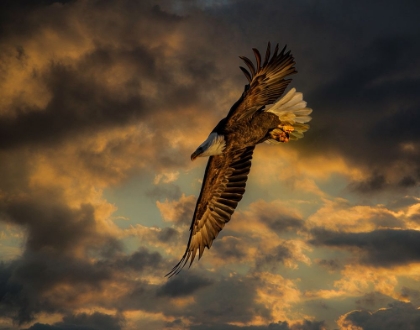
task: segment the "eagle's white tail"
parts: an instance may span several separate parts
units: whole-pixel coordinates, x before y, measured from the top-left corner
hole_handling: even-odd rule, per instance
[[[309,125],[305,123],[308,123],[312,118],[308,115],[312,113],[312,109],[306,107],[307,103],[303,99],[303,93],[297,92],[295,88],[293,88],[285,95],[280,99],[271,107],[265,111],[271,112],[277,115],[282,123],[282,125],[289,125],[293,127],[293,130],[289,134],[290,140],[295,140],[299,139],[303,137],[303,133],[309,129]],[[265,142],[276,144],[281,143],[273,139],[269,139]]]

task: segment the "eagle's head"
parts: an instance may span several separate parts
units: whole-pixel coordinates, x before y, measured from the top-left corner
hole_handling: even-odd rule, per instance
[[[215,132],[212,132],[208,137],[196,150],[191,156],[191,160],[193,160],[197,158],[198,157],[203,157],[221,154],[224,150],[226,143],[225,139],[223,135],[220,135]]]

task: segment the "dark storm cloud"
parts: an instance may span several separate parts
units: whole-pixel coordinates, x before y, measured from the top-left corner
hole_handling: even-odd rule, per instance
[[[224,237],[214,243],[214,248],[218,256],[225,261],[230,260],[236,262],[241,262],[246,256],[245,249],[246,251],[246,243],[236,237],[228,236],[229,237]]]
[[[270,318],[270,311],[262,305],[255,302],[258,278],[251,278],[245,279],[238,275],[220,280],[207,289],[204,289],[201,295],[197,296],[195,299],[199,307],[191,319],[198,324],[215,323],[220,323],[222,324],[235,321],[237,322],[248,322],[258,315],[264,318]]]
[[[91,314],[82,313],[74,315],[70,315],[63,317],[63,321],[55,323],[52,325],[37,323],[30,327],[24,330],[119,330],[123,328],[124,321],[121,316],[114,316],[97,312]]]
[[[19,323],[31,321],[39,312],[57,312],[66,311],[75,299],[84,292],[101,293],[107,284],[129,271],[136,272],[164,273],[161,255],[157,252],[151,252],[143,247],[128,256],[122,253],[121,243],[112,237],[98,231],[93,205],[83,204],[78,208],[71,208],[62,202],[58,194],[51,194],[39,190],[35,199],[21,198],[2,200],[0,204],[0,212],[2,220],[23,226],[26,230],[26,238],[25,249],[21,257],[11,262],[1,264],[0,271],[0,310],[4,316],[11,317]],[[62,285],[74,287],[74,291],[46,295]],[[89,261],[88,255],[98,257],[98,261]],[[60,330],[66,324],[53,324]]]
[[[111,272],[86,261],[75,258],[52,255],[48,253],[36,253],[26,252],[21,258],[7,264],[3,264],[0,269],[1,287],[0,289],[2,296],[0,303],[0,308],[2,315],[12,318],[20,324],[33,320],[35,315],[41,311],[48,312],[58,312],[64,310],[66,304],[70,302],[81,292],[87,288],[93,292],[99,292],[103,289],[102,284],[107,280],[111,280]],[[72,293],[64,292],[59,297],[52,295],[45,298],[45,293],[52,290],[60,284],[72,285],[75,289]]]
[[[386,179],[384,175],[376,173],[375,172],[372,176],[367,179],[363,181],[355,182],[349,184],[349,189],[364,193],[368,193],[377,192],[383,190],[386,186]]]
[[[168,227],[164,228],[157,234],[157,239],[162,242],[168,242],[173,241],[178,237],[178,233],[175,229]]]
[[[257,302],[257,289],[260,288],[262,279],[258,276],[246,277],[235,274],[229,277],[211,279],[211,272],[206,276],[187,273],[195,271],[186,269],[181,274],[160,285],[155,285],[137,282],[132,288],[130,293],[120,298],[116,305],[123,310],[131,310],[135,309],[153,312],[162,313],[169,317],[187,319],[194,324],[225,324],[229,322],[249,322],[256,317],[261,317],[265,319],[271,319],[270,310],[261,303]],[[180,298],[186,298],[191,296],[194,300],[193,304],[184,305],[170,304],[170,300],[175,302]],[[115,308],[115,304],[111,305]]]
[[[420,212],[419,212],[412,214],[410,217],[410,219],[418,223],[420,223]]]
[[[119,298],[117,303],[112,305],[115,309],[116,304],[121,310],[142,310],[164,314],[169,317],[187,319],[194,324],[224,324],[228,322],[248,322],[257,316],[270,319],[270,311],[263,305],[255,302],[261,279],[257,277],[245,277],[234,274],[230,277],[213,279],[204,275],[186,273],[195,271],[185,269],[184,272],[160,285],[136,282],[129,294]],[[191,297],[195,300],[193,304],[180,305],[168,303],[177,299]]]
[[[278,212],[275,215],[271,214],[267,215],[261,214],[260,219],[263,223],[265,223],[268,227],[274,231],[279,234],[284,232],[293,231],[300,229],[305,225],[302,219],[288,215],[279,215]]]
[[[2,150],[4,151],[0,151],[0,189],[6,192],[13,194],[27,189],[30,172],[32,166],[27,160],[32,154],[26,150],[22,152],[9,152]],[[1,216],[0,219],[1,222]]]
[[[0,266],[0,307],[1,315],[7,316],[8,315],[17,317],[16,311],[19,307],[21,298],[22,286],[23,284],[11,281],[14,265],[7,264],[1,261]]]
[[[320,245],[354,250],[355,254],[359,256],[362,263],[378,267],[390,267],[412,263],[416,263],[420,262],[420,232],[416,230],[395,230],[388,229],[384,230],[376,230],[371,232],[355,233],[334,232],[323,230],[317,230],[313,231],[314,238],[309,242],[315,245]]]
[[[416,329],[420,328],[420,310],[416,308],[410,303],[397,302],[388,305],[387,309],[383,309],[373,312],[373,313],[367,310],[357,311],[351,312],[346,315],[342,323],[349,326],[359,327],[365,330],[388,329],[386,330]]]
[[[406,173],[402,172],[399,181],[390,184],[387,182],[386,171],[395,160],[404,161],[416,167],[418,160],[417,154],[405,151],[402,147],[403,143],[418,143],[420,138],[417,127],[420,111],[420,100],[416,89],[420,82],[419,78],[403,78],[387,79],[388,76],[398,75],[400,71],[410,71],[413,65],[419,67],[420,63],[410,55],[418,52],[420,45],[403,40],[387,39],[375,42],[362,51],[360,56],[364,61],[354,61],[353,67],[346,68],[342,75],[325,87],[325,92],[320,92],[318,98],[331,101],[328,105],[318,104],[328,111],[329,118],[323,118],[327,114],[320,113],[320,119],[325,127],[329,127],[329,132],[324,142],[356,162],[373,167],[374,171],[367,181],[354,184],[355,190],[366,193],[379,191],[386,188],[414,186],[418,180],[416,169],[412,172]],[[350,121],[355,124],[349,126]]]
[[[413,289],[405,286],[401,288],[401,296],[409,301],[413,302],[414,301],[419,301],[420,297],[420,291],[416,289]]]
[[[411,196],[400,196],[402,197],[398,197],[394,200],[388,203],[387,208],[395,210],[398,210],[417,203],[418,201],[415,197]]]
[[[43,69],[34,67],[32,77],[38,85],[43,86],[52,97],[44,108],[37,108],[21,99],[15,102],[9,110],[17,116],[0,116],[0,148],[10,148],[34,143],[53,144],[78,134],[135,122],[150,120],[149,125],[158,130],[167,119],[157,121],[149,116],[163,116],[162,110],[176,112],[191,106],[197,106],[206,102],[208,88],[218,79],[214,61],[207,56],[198,60],[195,54],[187,50],[181,54],[166,55],[161,47],[149,47],[149,33],[136,32],[140,39],[128,40],[124,31],[128,24],[138,22],[142,17],[149,22],[150,26],[156,25],[155,38],[165,37],[166,29],[162,30],[161,25],[181,29],[184,19],[164,12],[158,7],[146,3],[129,5],[125,3],[117,3],[117,11],[121,18],[114,27],[104,26],[110,33],[111,39],[116,33],[120,38],[114,43],[107,40],[98,40],[92,35],[96,47],[80,57],[72,60],[57,58],[49,59],[50,63]],[[66,11],[61,6],[45,8],[45,22],[35,24],[29,19],[24,21],[33,37],[42,32],[42,28],[51,29],[62,22],[56,22],[57,17],[62,17],[66,28],[60,24],[58,32],[67,37],[72,24],[82,24],[86,34],[93,33],[93,27],[70,14],[66,17]],[[119,90],[115,91],[108,83],[113,69],[120,65],[127,66],[129,76],[118,85]],[[22,67],[28,66],[28,58],[37,55],[26,51],[24,38],[16,49],[16,57],[20,59]],[[163,151],[168,143],[163,136],[155,141],[156,146],[161,145]],[[172,161],[173,156],[162,154],[162,161]],[[104,5],[101,10],[115,10],[111,4]],[[175,68],[161,63],[166,62],[178,63]],[[71,6],[78,10],[82,10],[75,1]],[[22,12],[23,17],[31,17],[31,12]],[[155,91],[152,95],[148,92],[152,84]],[[191,83],[179,82],[185,78],[190,79]],[[188,124],[184,121],[179,121],[178,126]],[[33,16],[42,15],[38,9]],[[189,121],[193,122],[195,117],[188,117]],[[73,39],[83,37],[71,35]],[[200,83],[193,83],[199,77]],[[206,52],[204,48],[196,51]],[[93,9],[96,5],[89,4]]]
[[[59,3],[63,4],[75,1],[76,0],[4,0],[0,2],[0,36],[5,33],[8,29],[11,21],[21,16],[23,11],[28,11],[33,10],[37,8],[46,6],[55,3]],[[25,31],[24,27],[22,30]]]
[[[365,308],[374,309],[379,308],[391,302],[392,300],[390,297],[383,294],[379,292],[369,292],[359,299],[358,298],[355,302],[358,307],[358,309],[367,309]]]
[[[36,314],[42,311],[47,312],[58,312],[67,311],[77,297],[87,291],[93,294],[100,294],[108,284],[116,280],[124,282],[121,276],[131,270],[136,274],[155,273],[164,274],[161,254],[154,252],[149,252],[144,247],[130,255],[110,257],[102,261],[93,262],[75,257],[58,255],[47,249],[43,251],[33,252],[27,250],[21,258],[8,263],[2,263],[0,267],[0,310],[2,315],[10,317],[21,324],[33,320]],[[60,285],[73,286],[73,291],[46,295],[47,292],[54,292]],[[99,303],[107,306],[110,302],[104,301]],[[53,326],[64,326],[57,324]]]
[[[319,119],[329,132],[322,143],[328,144],[348,157],[362,164],[369,165],[375,169],[368,181],[361,183],[354,188],[362,192],[369,192],[381,190],[387,187],[385,173],[389,165],[393,164],[395,160],[404,160],[415,165],[418,158],[415,154],[404,151],[400,144],[405,143],[417,143],[420,138],[417,128],[418,116],[420,108],[420,98],[415,90],[420,78],[403,78],[387,79],[388,76],[398,75],[400,71],[410,71],[413,64],[419,68],[420,63],[410,55],[416,53],[420,49],[420,45],[403,40],[387,39],[373,42],[371,46],[359,50],[362,54],[352,54],[364,59],[361,61],[357,59],[329,84],[323,87],[325,91],[313,92],[321,100],[329,100],[329,104],[318,104],[321,109]],[[403,173],[401,180],[409,175],[414,181],[413,173]],[[399,133],[397,127],[403,127]]]
[[[211,280],[193,275],[185,275],[183,276],[179,276],[171,279],[162,286],[157,292],[157,296],[178,297],[187,296],[192,294],[201,288],[209,286],[214,283]]]
[[[398,185],[404,188],[414,187],[418,181],[415,179],[410,175],[407,176],[405,176],[399,181]]]
[[[53,144],[70,135],[114,125],[123,124],[142,116],[146,111],[146,101],[138,95],[134,95],[127,98],[111,92],[102,83],[94,78],[94,70],[101,70],[101,66],[106,66],[105,59],[94,58],[74,67],[58,63],[52,63],[47,72],[39,73],[39,84],[45,84],[45,86],[52,95],[51,99],[44,109],[29,109],[21,108],[16,110],[20,115],[16,117],[0,117],[0,148],[8,148],[29,143],[39,142]],[[109,61],[113,63],[125,60],[110,57]],[[106,57],[103,53],[107,51],[101,50],[101,56]],[[142,57],[138,56],[138,61],[142,61]],[[150,103],[147,107],[151,108]]]
[[[29,198],[5,200],[0,201],[0,214],[4,220],[26,227],[28,231],[26,243],[27,250],[36,251],[48,250],[55,253],[70,253],[81,246],[87,248],[92,247],[105,241],[116,249],[119,249],[118,244],[111,238],[102,237],[97,232],[94,210],[93,206],[89,204],[82,204],[79,208],[73,209],[69,207],[52,194],[43,195],[39,190],[37,198],[31,199]]]
[[[293,253],[289,247],[283,244],[279,244],[279,245],[272,249],[263,253],[259,254],[255,262],[256,269],[261,270],[267,270],[273,271],[283,264],[287,260],[293,258]]]
[[[289,323],[285,321],[275,323],[271,323],[267,325],[253,326],[238,326],[226,324],[202,325],[193,326],[189,329],[194,330],[325,330],[325,323],[322,321],[319,322],[315,321],[310,321],[306,320],[302,323],[298,323],[293,325],[289,325]]]
[[[75,0],[6,0],[2,1],[2,6],[4,6],[4,8],[12,7],[16,7],[31,6],[41,6],[50,5],[54,3],[66,3],[74,1]]]
[[[130,255],[121,256],[114,259],[109,259],[108,262],[109,266],[116,268],[117,270],[126,269],[131,269],[137,271],[142,271],[147,268],[152,269],[161,268],[160,266],[162,262],[162,256],[157,252],[149,252],[146,248],[142,247],[137,251],[136,251]]]

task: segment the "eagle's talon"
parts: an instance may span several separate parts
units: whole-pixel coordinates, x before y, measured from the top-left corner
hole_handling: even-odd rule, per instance
[[[279,141],[285,143],[289,141],[290,137],[289,138],[289,133],[285,132],[282,132],[279,137]]]
[[[294,127],[290,125],[279,125],[278,127],[284,132],[289,133],[293,132],[294,131]]]
[[[275,140],[279,142],[284,142],[282,143],[288,142],[290,138],[289,133],[279,129],[275,129],[270,132],[270,137]]]

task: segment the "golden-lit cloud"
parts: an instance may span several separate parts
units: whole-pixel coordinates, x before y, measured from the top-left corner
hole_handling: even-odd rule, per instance
[[[177,223],[181,223],[186,224],[190,222],[195,205],[196,197],[191,195],[186,197],[183,193],[179,200],[168,201],[168,200],[163,202],[157,201],[156,204],[164,220],[170,222],[177,224]]]
[[[367,328],[378,329],[385,329],[396,330],[402,327],[408,329],[417,327],[420,310],[411,304],[396,301],[383,308],[374,311],[364,310],[354,310],[340,316],[337,322],[341,330],[362,330]]]
[[[388,209],[383,205],[380,204],[375,206],[353,205],[348,201],[342,198],[338,198],[333,200],[329,200],[325,199],[322,207],[317,210],[314,214],[309,217],[307,223],[309,227],[322,227],[328,230],[350,232],[363,232],[381,228],[405,228],[404,218],[402,212],[396,212]]]
[[[256,274],[262,283],[261,287],[257,291],[257,296],[256,301],[262,304],[271,311],[272,321],[278,322],[287,320],[288,321],[301,319],[303,315],[293,312],[292,306],[300,301],[300,292],[293,281],[284,278],[280,275],[268,273],[260,273]],[[254,322],[254,324],[263,324],[267,322],[267,320],[258,320],[258,317]],[[280,300],[279,297],[283,297]]]

